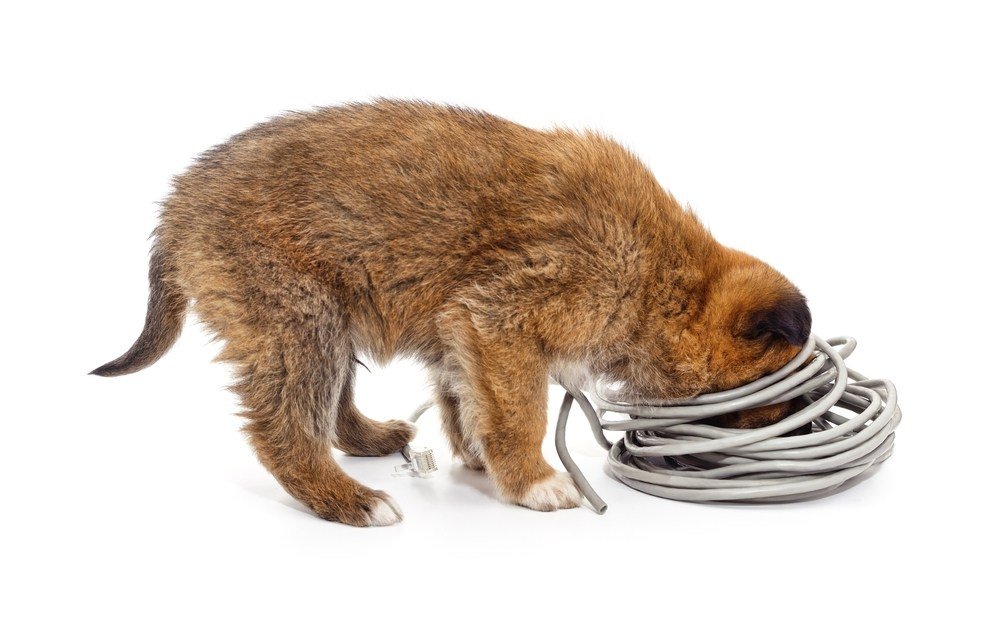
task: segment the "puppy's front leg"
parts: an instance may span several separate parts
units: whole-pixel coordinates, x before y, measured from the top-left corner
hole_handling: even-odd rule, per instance
[[[477,416],[474,432],[474,443],[478,445],[485,467],[502,495],[507,500],[535,510],[548,511],[579,506],[582,497],[567,473],[555,471],[543,458],[541,448],[547,425],[547,384],[548,368],[533,342],[508,336],[480,337],[474,343],[478,361],[470,362],[468,376]]]

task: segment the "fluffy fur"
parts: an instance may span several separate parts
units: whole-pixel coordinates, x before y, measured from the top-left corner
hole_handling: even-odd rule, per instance
[[[185,310],[192,309],[226,344],[220,359],[236,364],[249,438],[261,461],[287,490],[323,518],[355,525],[391,524],[402,516],[389,497],[346,476],[330,453],[334,445],[351,454],[378,455],[395,452],[412,438],[413,426],[397,421],[378,423],[364,416],[353,404],[352,389],[357,353],[385,362],[403,354],[421,359],[434,373],[444,429],[457,455],[473,468],[486,470],[506,500],[546,511],[580,504],[579,494],[540,455],[546,424],[546,383],[551,370],[573,378],[600,374],[625,383],[637,397],[678,398],[734,386],[774,370],[795,355],[809,331],[809,312],[799,292],[783,276],[757,259],[718,244],[694,216],[661,187],[635,156],[600,134],[532,130],[482,112],[410,102],[380,101],[283,116],[253,128],[208,151],[181,177],[164,205],[151,256],[149,309],[144,331],[128,353],[93,372],[117,376],[146,367],[165,353],[179,333]]]

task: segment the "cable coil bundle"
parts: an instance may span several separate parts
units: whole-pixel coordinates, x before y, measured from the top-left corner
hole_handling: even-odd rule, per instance
[[[689,501],[768,502],[797,500],[828,494],[891,456],[895,430],[901,419],[895,387],[889,380],[871,379],[847,367],[844,360],[856,349],[856,341],[846,336],[824,340],[813,335],[799,354],[780,370],[741,387],[675,403],[635,404],[620,400],[613,389],[600,382],[592,395],[595,405],[580,391],[568,388],[556,425],[556,446],[559,457],[588,501],[603,515],[607,505],[593,489],[568,453],[565,441],[566,422],[574,401],[581,407],[598,442],[609,451],[608,460],[612,474],[628,486],[659,497]],[[807,402],[804,408],[769,426],[753,429],[729,429],[700,422],[720,415],[792,400],[801,397]],[[624,437],[612,444],[603,431],[625,431]],[[833,411],[834,407],[854,414],[846,416]]]

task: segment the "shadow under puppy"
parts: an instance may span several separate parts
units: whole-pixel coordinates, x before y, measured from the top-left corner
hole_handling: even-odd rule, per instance
[[[93,372],[108,377],[138,371],[162,357],[179,334],[189,308],[226,343],[219,359],[234,363],[250,441],[261,461],[288,492],[323,518],[360,526],[393,524],[403,516],[391,497],[349,478],[332,458],[332,445],[357,456],[395,453],[413,437],[414,427],[402,421],[374,422],[355,407],[352,394],[356,355],[365,354],[383,363],[402,355],[418,358],[432,370],[445,431],[457,456],[473,469],[485,469],[504,499],[539,511],[578,506],[582,499],[567,474],[557,472],[542,458],[548,375],[578,385],[598,375],[625,383],[635,397],[680,398],[739,385],[777,369],[795,355],[810,333],[810,315],[803,297],[786,278],[761,261],[717,243],[690,210],[683,208],[629,151],[600,134],[533,130],[482,112],[413,102],[380,101],[286,115],[259,125],[204,153],[175,183],[155,231],[150,264],[150,296],[144,331],[128,352]]]

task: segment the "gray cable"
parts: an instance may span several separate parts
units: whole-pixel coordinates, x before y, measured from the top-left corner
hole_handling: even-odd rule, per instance
[[[771,502],[804,499],[828,494],[888,458],[892,454],[895,430],[901,418],[894,385],[887,380],[869,379],[844,365],[857,344],[853,338],[841,337],[824,340],[813,336],[797,357],[775,373],[735,389],[702,395],[684,402],[623,402],[613,388],[599,382],[593,394],[597,409],[582,392],[568,387],[556,427],[556,445],[560,458],[585,497],[602,514],[607,504],[596,494],[569,455],[565,442],[565,426],[573,400],[582,408],[599,443],[609,450],[608,462],[612,474],[628,486],[659,497],[689,501]],[[697,422],[721,414],[792,400],[803,395],[809,402],[805,408],[770,426],[748,430],[717,427]],[[611,445],[603,431],[625,431],[624,437]],[[787,432],[809,425],[809,433],[786,436]],[[839,415],[834,408],[853,412],[853,416]],[[618,418],[604,419],[609,412]]]
[[[415,425],[417,421],[426,411],[435,406],[434,401],[427,401],[422,404],[413,412],[407,421]],[[400,451],[407,463],[413,463],[413,449],[411,443],[403,446]]]
[[[599,381],[593,394],[596,406],[580,391],[563,385],[566,390],[556,424],[555,443],[558,456],[585,498],[602,515],[608,505],[595,491],[567,451],[565,433],[572,404],[576,401],[587,419],[597,442],[608,451],[610,472],[624,484],[651,495],[678,500],[702,502],[769,502],[805,499],[831,493],[892,455],[895,430],[901,419],[895,387],[889,380],[870,379],[846,367],[845,360],[856,349],[856,341],[846,336],[824,340],[814,335],[795,358],[776,372],[738,388],[703,395],[681,402],[648,401],[640,403],[623,401],[615,389]],[[698,422],[718,415],[788,401],[802,396],[810,403],[777,423],[757,429],[728,429]],[[625,436],[612,444],[604,431],[623,431]],[[411,417],[412,423],[434,403],[424,403]],[[810,431],[796,435],[785,435],[806,425]],[[835,412],[834,408],[854,413],[848,417]],[[410,462],[409,445],[402,452]]]

